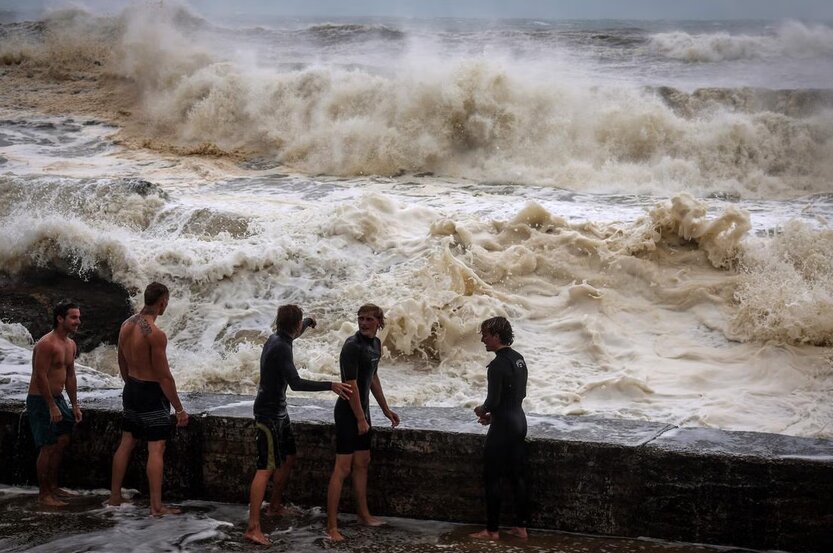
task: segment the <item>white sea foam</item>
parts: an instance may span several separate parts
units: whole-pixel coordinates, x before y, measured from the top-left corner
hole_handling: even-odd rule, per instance
[[[256,388],[261,347],[280,303],[298,303],[320,323],[296,343],[295,360],[305,378],[336,379],[339,347],[354,330],[355,309],[369,300],[384,306],[387,315],[381,376],[392,404],[470,407],[483,399],[487,354],[477,339],[481,319],[506,314],[516,327],[517,346],[532,367],[526,409],[539,413],[590,414],[825,437],[833,432],[830,299],[833,270],[830,239],[831,112],[811,106],[796,112],[737,107],[730,92],[695,113],[670,107],[653,91],[572,80],[532,59],[478,56],[391,55],[387,65],[347,64],[340,50],[296,65],[262,63],[288,51],[263,53],[245,42],[219,53],[210,39],[230,32],[155,5],[141,12],[127,11],[112,27],[105,70],[142,93],[122,148],[109,141],[112,130],[89,124],[80,130],[62,120],[20,116],[1,123],[6,175],[0,178],[0,219],[7,236],[0,244],[0,266],[16,275],[33,266],[53,266],[75,274],[96,273],[137,293],[151,280],[162,280],[172,289],[172,304],[158,323],[169,335],[169,358],[179,385],[185,389],[252,393]],[[29,349],[19,326],[1,328],[12,373],[27,379]],[[217,148],[292,165],[265,170],[243,168]],[[108,346],[84,355],[79,361],[116,375],[114,348]],[[211,157],[187,156],[183,144]],[[319,50],[300,43],[304,55]]]
[[[692,34],[682,31],[659,33],[651,37],[649,48],[658,55],[689,62],[719,62],[727,60],[760,59],[783,57],[798,59],[827,57],[833,55],[833,28],[820,24],[810,25],[795,21],[781,23],[772,34],[751,35],[747,34],[737,35],[726,32],[706,34]]]

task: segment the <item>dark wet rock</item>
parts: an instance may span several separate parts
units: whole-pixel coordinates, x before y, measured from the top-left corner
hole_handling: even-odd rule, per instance
[[[143,197],[154,195],[158,196],[164,199],[168,199],[169,198],[168,194],[157,185],[148,181],[141,179],[123,179],[124,186],[129,190]]]
[[[528,469],[533,515],[531,527],[610,536],[638,536],[740,547],[808,552],[833,551],[833,441],[766,434],[676,427],[657,423],[578,417],[530,416]],[[402,427],[390,429],[378,409],[372,409],[372,419],[378,424],[372,436],[373,460],[370,469],[369,501],[375,514],[483,524],[482,454],[485,432],[467,409],[399,407]],[[256,457],[255,432],[251,412],[252,396],[183,393],[183,404],[192,416],[187,428],[177,430],[166,451],[165,497],[246,502]],[[65,485],[95,489],[108,487],[112,454],[119,440],[120,399],[116,390],[80,395],[85,418],[76,430],[61,473]],[[331,401],[290,399],[289,404],[300,457],[286,493],[291,502],[304,506],[324,505],[335,452]],[[25,418],[21,419],[23,393],[0,401],[0,482],[11,484],[34,483],[35,451]],[[124,485],[146,491],[144,448],[138,448]],[[502,522],[511,525],[511,495],[507,490]],[[344,486],[343,512],[353,511],[350,485]]]
[[[74,338],[80,351],[90,351],[102,343],[117,344],[120,324],[133,313],[128,292],[119,285],[93,276],[85,279],[48,269],[31,269],[24,274],[12,276],[0,273],[0,312],[4,321],[22,324],[36,340],[52,329],[52,306],[60,300],[70,298],[80,305],[82,320],[81,330]]]

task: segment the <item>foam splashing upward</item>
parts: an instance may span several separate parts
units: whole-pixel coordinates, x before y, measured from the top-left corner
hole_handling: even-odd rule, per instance
[[[547,43],[491,43],[477,35],[473,53],[439,33],[370,25],[230,29],[211,24],[182,7],[164,3],[101,19],[77,11],[11,30],[29,35],[29,41],[0,44],[10,83],[38,82],[25,99],[39,112],[91,114],[119,125],[118,129],[10,111],[2,130],[4,176],[0,177],[0,219],[9,237],[0,244],[0,263],[10,274],[48,265],[78,274],[94,273],[135,290],[156,279],[170,284],[173,302],[160,323],[169,335],[169,357],[181,388],[248,393],[256,389],[260,350],[279,303],[296,302],[320,321],[297,345],[296,362],[306,378],[334,378],[340,345],[353,330],[356,307],[370,300],[385,307],[383,379],[391,403],[470,407],[483,398],[487,354],[477,338],[481,319],[505,314],[516,328],[517,346],[531,366],[527,410],[541,413],[588,414],[831,437],[833,243],[825,218],[833,214],[829,191],[833,142],[831,112],[824,94],[795,92],[772,96],[741,88],[693,94],[614,79],[591,81],[574,56]],[[112,346],[84,355],[80,362],[116,374]],[[1,325],[4,350],[26,359],[19,326]],[[5,110],[23,99],[16,87],[0,93]],[[78,54],[56,74],[61,47]],[[648,55],[653,34],[632,55]],[[71,42],[55,29],[76,30]]]

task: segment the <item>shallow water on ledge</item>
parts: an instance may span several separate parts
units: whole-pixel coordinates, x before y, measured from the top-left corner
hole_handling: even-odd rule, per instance
[[[182,502],[183,515],[156,519],[147,516],[147,504],[143,497],[135,496],[135,504],[114,508],[101,507],[108,494],[105,490],[81,491],[64,511],[49,510],[38,507],[36,488],[0,487],[0,552],[133,552],[181,551],[194,552],[239,551],[289,551],[302,553],[324,551],[415,553],[443,552],[490,553],[535,552],[570,553],[692,553],[725,552],[727,548],[639,539],[611,538],[538,531],[532,532],[528,542],[506,536],[500,543],[478,542],[467,536],[478,527],[435,521],[386,517],[387,525],[378,529],[359,526],[352,514],[340,517],[343,532],[349,540],[335,545],[324,538],[326,514],[321,508],[297,509],[297,513],[278,519],[263,518],[263,528],[273,542],[269,547],[256,546],[243,540],[247,514],[246,505],[198,501]]]

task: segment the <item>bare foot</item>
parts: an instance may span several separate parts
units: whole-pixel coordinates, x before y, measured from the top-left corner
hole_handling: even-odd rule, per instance
[[[58,488],[54,490],[54,495],[59,498],[65,498],[74,497],[78,495],[76,492],[71,491],[64,488]]]
[[[67,503],[58,499],[52,495],[44,495],[39,497],[39,501],[40,505],[47,507],[62,507],[67,506]]]
[[[103,504],[116,507],[125,504],[132,504],[132,502],[122,496],[118,496],[114,497],[112,496]]]
[[[268,545],[271,543],[268,537],[264,535],[260,527],[255,529],[247,529],[244,535],[245,539],[261,545]]]
[[[270,504],[263,513],[267,516],[288,516],[300,514],[300,510],[294,507],[283,505],[279,505],[274,507]]]
[[[179,508],[164,505],[159,509],[155,509],[151,508],[150,516],[159,517],[171,514],[181,514],[182,510]]]
[[[528,539],[528,534],[526,528],[518,527],[513,527],[506,532],[511,535],[512,535],[521,539]]]
[[[469,534],[469,537],[476,539],[496,541],[500,539],[499,532],[491,532],[485,529],[481,531]]]
[[[359,517],[359,522],[363,525],[367,526],[374,527],[382,526],[387,524],[385,521],[372,516],[367,517]]]
[[[333,528],[331,529],[327,529],[326,533],[329,540],[336,542],[340,542],[345,541],[345,537],[339,532],[337,528]]]

